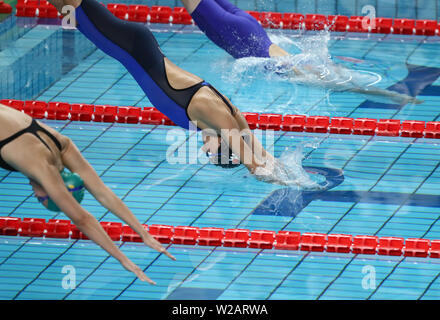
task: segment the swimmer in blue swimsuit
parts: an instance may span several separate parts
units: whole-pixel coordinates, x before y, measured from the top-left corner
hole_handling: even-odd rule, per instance
[[[289,54],[270,40],[266,32],[256,19],[246,12],[236,7],[226,0],[181,0],[187,10],[191,15],[196,24],[206,35],[209,39],[236,59],[247,57],[259,57],[266,58],[280,56],[287,56]]]
[[[115,16],[96,0],[51,0],[52,4],[61,12],[64,5],[70,5],[75,7],[76,27],[80,31],[100,49],[124,65],[156,108],[171,119],[174,123],[184,128],[188,129],[193,125],[204,132],[208,131],[214,135],[204,135],[205,141],[209,147],[208,154],[218,155],[220,150],[226,150],[221,146],[226,144],[229,153],[221,151],[223,157],[229,161],[224,165],[229,167],[234,160],[231,154],[235,155],[248,170],[258,178],[265,181],[272,181],[267,175],[263,176],[257,172],[263,172],[268,165],[272,166],[275,161],[272,155],[266,152],[250,130],[246,120],[237,108],[231,104],[229,100],[203,79],[184,70],[174,64],[162,53],[156,40],[150,30],[143,24],[121,20]],[[217,140],[216,146],[212,146],[212,140]],[[223,165],[222,161],[216,164]]]
[[[338,81],[337,79],[346,79],[349,70],[339,67],[327,68],[323,71],[318,67],[306,62],[308,54],[303,55],[306,61],[301,65],[294,64],[290,61],[288,52],[271,42],[266,32],[256,19],[246,12],[236,7],[227,0],[182,0],[183,4],[192,17],[197,26],[202,30],[209,39],[236,59],[249,57],[268,58],[282,57],[281,59],[264,61],[266,69],[286,78],[296,79],[309,84],[314,84],[334,91],[345,92],[353,92],[374,97],[386,98],[386,102],[397,103],[403,105],[407,103],[420,104],[422,101],[406,94],[363,84],[355,81]],[[336,78],[336,81],[329,81],[328,76]],[[338,66],[333,64],[329,66]]]
[[[66,168],[80,176],[84,186],[96,199],[105,208],[116,215],[137,233],[145,244],[175,260],[173,256],[166,251],[161,244],[150,235],[127,207],[103,182],[89,163],[82,155],[72,140],[40,122],[33,120],[30,116],[4,105],[0,104],[0,168],[9,171],[19,171],[28,178],[37,198],[47,207],[47,199],[49,198],[67,215],[83,234],[100,246],[121,263],[123,267],[132,272],[141,280],[154,284],[137,265],[132,262],[113,242],[93,215],[86,211],[67,189],[60,173]]]

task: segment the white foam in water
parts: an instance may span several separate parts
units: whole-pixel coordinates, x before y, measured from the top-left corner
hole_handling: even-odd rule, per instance
[[[263,79],[271,82],[271,86],[281,81],[291,83],[293,88],[297,85],[323,88],[327,93],[334,92],[352,92],[367,99],[384,103],[398,103],[417,102],[413,97],[377,87],[384,81],[380,74],[371,71],[372,63],[367,61],[348,57],[337,57],[336,63],[328,51],[328,44],[330,40],[330,34],[327,30],[314,35],[300,36],[291,36],[276,34],[269,34],[271,41],[290,52],[290,56],[271,58],[258,58],[254,57],[238,59],[232,62],[232,70],[228,70],[224,75],[224,79],[237,85],[251,85],[253,79]],[[262,181],[306,189],[322,190],[327,187],[324,177],[317,174],[309,174],[302,165],[304,158],[304,147],[318,148],[313,142],[311,145],[304,144],[296,146],[294,150],[285,150],[280,158],[276,160],[280,165],[274,167],[273,171],[263,169],[256,173]],[[292,112],[292,107],[289,103],[295,98],[295,94],[288,102],[283,105],[283,109]]]
[[[295,149],[291,152],[287,147],[278,160],[284,167],[286,171],[282,173],[281,177],[283,181],[287,182],[288,185],[293,184],[292,183],[297,185],[302,189],[322,189],[326,187],[321,183],[325,181],[323,177],[317,174],[311,174],[306,171],[303,166],[304,154],[304,147],[313,147],[315,150],[318,146],[318,144],[313,144],[309,143],[297,145]]]

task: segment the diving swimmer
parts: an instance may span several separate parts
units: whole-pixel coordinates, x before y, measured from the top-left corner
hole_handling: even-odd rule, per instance
[[[38,200],[48,209],[64,212],[78,228],[83,233],[121,263],[124,268],[134,273],[140,280],[155,284],[142,270],[123,254],[106,233],[100,223],[87,211],[80,205],[78,197],[72,195],[73,192],[66,187],[65,181],[75,182],[81,180],[77,187],[82,186],[90,192],[101,205],[117,216],[135,231],[141,238],[144,244],[166,255],[171,259],[176,260],[161,244],[148,233],[121,199],[116,196],[112,190],[105,185],[91,165],[83,156],[71,139],[59,133],[55,130],[10,107],[0,104],[0,167],[8,171],[19,171],[28,178]],[[66,172],[66,168],[71,172]]]
[[[208,154],[216,155],[224,144],[229,148],[229,153],[233,153],[246,168],[259,179],[268,182],[281,183],[274,175],[272,169],[279,165],[271,154],[266,151],[250,130],[246,120],[239,110],[229,100],[210,84],[197,76],[182,69],[170,61],[162,52],[156,40],[150,30],[144,25],[119,19],[98,2],[94,0],[51,0],[50,2],[61,12],[64,5],[72,5],[75,9],[76,25],[78,30],[82,33],[100,49],[123,64],[140,86],[155,107],[170,118],[174,123],[186,129],[196,127],[203,132],[208,131],[214,134],[204,134],[205,141],[217,141],[216,145],[207,150]],[[220,158],[231,159],[228,154]]]

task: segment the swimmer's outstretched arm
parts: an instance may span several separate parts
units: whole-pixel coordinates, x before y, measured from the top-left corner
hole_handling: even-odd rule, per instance
[[[232,129],[234,128],[240,131],[243,128],[238,125],[235,118],[231,115],[230,111],[216,95],[212,96],[213,92],[205,86],[206,87],[200,89],[193,98],[187,110],[191,120],[195,122],[200,129],[209,128],[216,130],[220,135],[221,129]],[[266,160],[261,161],[256,158],[254,153],[250,147],[242,141],[242,143],[238,146],[232,146],[233,152],[240,156],[242,162],[252,174],[258,168],[265,165]],[[184,74],[184,71],[176,68],[166,68],[168,79],[173,79],[180,77]],[[77,7],[81,5],[82,0],[63,0],[63,5],[70,5]],[[197,81],[202,80],[197,77],[187,73],[183,78],[193,84]],[[207,90],[212,94],[206,99],[199,99],[198,96],[200,91],[205,91]],[[266,153],[263,148],[256,141],[257,149],[259,148],[264,155]],[[229,135],[224,137],[225,142],[232,139]],[[170,64],[165,57],[165,65]],[[198,107],[193,107],[194,104],[198,104]],[[206,126],[198,126],[204,123]],[[252,138],[252,142],[257,140]],[[232,122],[223,122],[223,120]],[[50,0],[51,2],[55,2],[54,0]],[[183,86],[185,89],[187,86]]]
[[[48,0],[57,10],[58,12],[62,13],[62,10],[63,6],[68,5],[74,5],[75,7],[79,5],[79,4],[76,4],[76,0],[71,1],[67,0],[68,1],[60,0]],[[80,1],[78,2],[80,3]]]
[[[364,95],[380,97],[388,98],[397,103],[409,103],[420,104],[424,101],[414,97],[394,91],[371,86],[367,87],[362,87],[351,84],[350,88],[350,82],[339,85],[332,82],[325,82],[325,76],[319,70],[314,69],[312,65],[307,65],[303,67],[306,71],[312,74],[318,79],[323,81],[323,87],[336,91],[348,92],[352,92],[359,93]],[[305,74],[296,68],[292,66],[292,72],[297,76],[305,76]],[[335,72],[340,75],[340,69],[335,69]]]
[[[7,162],[13,164],[14,168],[29,178],[32,182],[36,183],[43,188],[45,192],[53,201],[89,239],[93,241],[121,263],[124,268],[134,273],[140,280],[154,284],[156,283],[146,276],[144,272],[127,257],[123,253],[113,242],[98,221],[77,202],[69,191],[65,187],[64,182],[59,172],[59,168],[54,163],[51,157],[45,158],[44,156],[38,161],[30,162],[28,158],[29,150],[17,148],[14,153],[9,153],[4,157]],[[146,243],[160,252],[162,252],[173,258],[159,245],[147,237]],[[68,148],[66,154],[79,163],[79,158],[73,154],[72,148]],[[91,185],[87,174],[84,179],[86,187]],[[132,218],[128,218],[129,214],[124,216],[132,225],[136,224]],[[80,175],[84,174],[84,170],[80,170]],[[74,165],[70,165],[71,168],[78,168]]]
[[[395,102],[400,104],[407,103],[421,104],[423,101],[409,95],[397,92],[390,90],[372,86],[361,87],[354,84],[353,86],[346,89],[343,89],[347,87],[342,85],[342,91],[346,91],[358,93],[371,96],[381,97],[388,98]],[[335,72],[340,75],[344,67],[341,67],[337,69],[336,68]],[[338,88],[334,88],[334,90],[338,90]]]
[[[202,0],[181,0],[182,3],[190,15],[191,14],[192,14],[201,1]]]

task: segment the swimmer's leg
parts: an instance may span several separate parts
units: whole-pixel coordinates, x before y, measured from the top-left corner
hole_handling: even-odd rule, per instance
[[[212,0],[199,1],[197,0],[181,0],[194,20],[199,29],[204,32],[207,37],[218,46],[228,51],[226,48],[231,46],[231,39],[223,34],[222,34],[220,26],[225,25],[230,20],[227,16],[227,12],[225,11]]]
[[[81,5],[82,0],[48,0],[48,2],[52,4],[57,10],[60,14],[64,10],[62,10],[64,6],[72,6],[75,8],[76,8]]]
[[[140,24],[126,21],[117,18],[108,10],[98,2],[94,0],[83,0],[80,7],[76,8],[76,16],[78,24],[78,29],[99,48],[106,53],[124,64],[125,62],[125,56],[129,55],[141,62],[146,69],[152,67],[156,63],[163,60],[163,55],[155,38],[149,29]],[[147,56],[147,52],[150,61],[141,61],[143,56]]]

